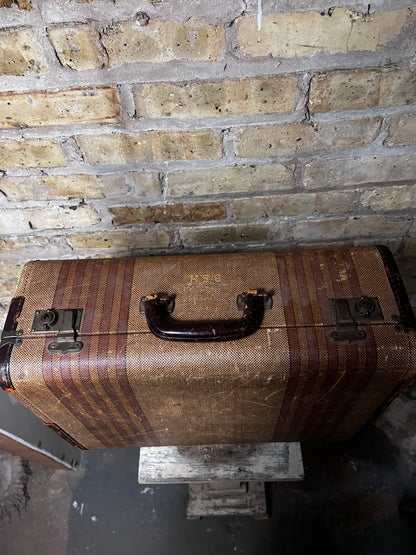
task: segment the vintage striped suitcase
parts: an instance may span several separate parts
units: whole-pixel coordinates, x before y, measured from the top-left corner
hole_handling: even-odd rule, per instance
[[[321,440],[342,440],[350,437],[416,375],[416,341],[414,316],[392,256],[385,247],[356,248],[275,253],[204,255],[29,262],[24,268],[0,342],[0,385],[69,441],[83,448]]]

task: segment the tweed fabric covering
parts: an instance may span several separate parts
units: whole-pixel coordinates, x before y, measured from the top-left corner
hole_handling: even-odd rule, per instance
[[[399,311],[378,249],[373,247],[289,252],[30,262],[25,266],[16,294],[26,298],[18,325],[24,332],[22,345],[13,349],[10,364],[10,377],[14,388],[13,395],[49,425],[59,427],[74,441],[86,448],[321,440],[339,440],[351,437],[371,415],[416,373],[415,358],[416,341],[414,334],[395,331],[391,316]],[[200,343],[169,342],[157,338],[148,331],[145,316],[138,312],[141,296],[163,292],[177,297],[173,318],[189,320],[240,318],[236,305],[237,295],[254,288],[273,293],[273,308],[266,311],[261,328],[251,336],[235,341]],[[362,296],[378,297],[385,320],[361,327],[366,330],[367,340],[349,345],[333,343],[328,334],[335,329],[327,298]],[[47,347],[55,335],[30,333],[35,310],[51,308],[84,308],[79,338],[85,346],[79,353],[50,353]]]

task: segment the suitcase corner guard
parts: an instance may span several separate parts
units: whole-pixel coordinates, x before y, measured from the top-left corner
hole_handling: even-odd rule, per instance
[[[21,313],[25,299],[24,297],[20,296],[12,299],[7,317],[5,322],[4,327],[0,340],[0,387],[7,392],[15,390],[10,377],[10,359],[12,351],[14,345],[22,345],[22,330],[17,329],[18,323],[18,319]]]

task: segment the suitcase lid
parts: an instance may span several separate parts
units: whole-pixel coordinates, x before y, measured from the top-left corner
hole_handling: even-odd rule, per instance
[[[84,336],[118,334],[150,334],[149,323],[140,309],[140,299],[153,294],[162,294],[174,300],[175,306],[172,317],[175,321],[192,323],[242,320],[237,301],[243,293],[255,290],[267,293],[273,300],[272,307],[266,307],[259,327],[264,329],[326,327],[331,340],[344,342],[359,341],[365,326],[388,325],[405,328],[414,326],[414,316],[392,254],[384,247],[360,247],[360,248],[262,253],[219,254],[156,257],[138,257],[30,262],[24,267],[3,335],[2,358],[7,358],[13,342],[45,340],[58,345],[57,349],[63,351],[65,340],[77,350]],[[51,309],[55,312],[56,322],[51,324]],[[14,333],[17,339],[6,342]]]

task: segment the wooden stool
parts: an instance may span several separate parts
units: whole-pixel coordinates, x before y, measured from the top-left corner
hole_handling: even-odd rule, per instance
[[[265,443],[258,444],[220,445],[172,447],[145,447],[140,449],[138,481],[142,484],[166,484],[189,483],[189,496],[187,508],[187,518],[194,519],[204,516],[239,515],[252,516],[256,518],[268,518],[264,482],[279,481],[298,481],[304,479],[304,473],[300,443]]]

